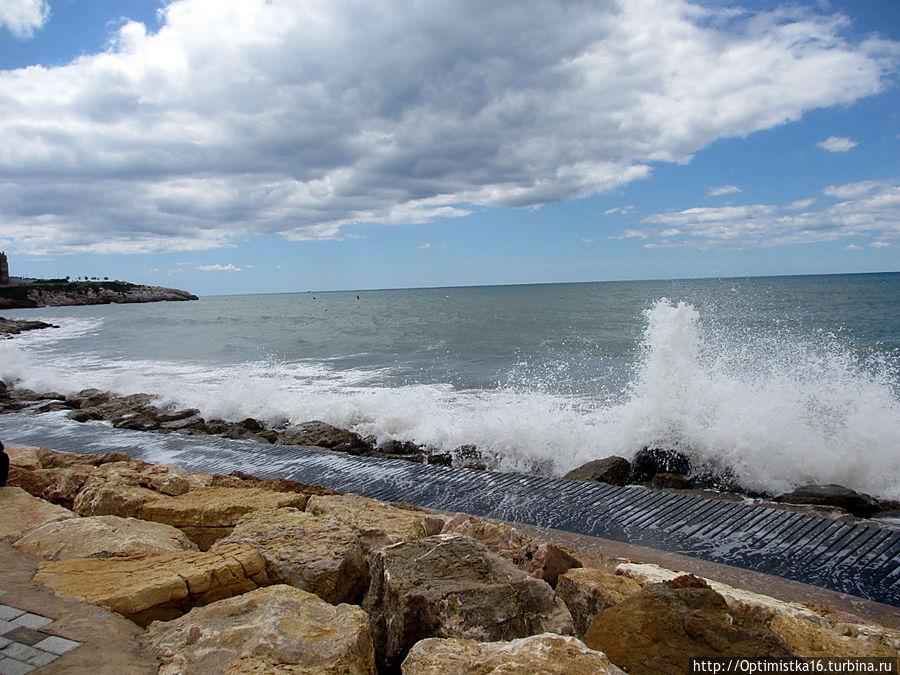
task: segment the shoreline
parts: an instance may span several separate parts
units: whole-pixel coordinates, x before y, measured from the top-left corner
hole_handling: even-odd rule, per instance
[[[62,306],[131,303],[143,303],[165,301],[185,301],[198,300],[198,296],[183,290],[162,287],[133,284],[128,282],[103,280],[84,281],[21,279],[11,279],[10,283],[0,285],[0,309],[25,309]]]
[[[65,412],[67,417],[81,423],[102,422],[119,429],[246,440],[277,446],[311,446],[355,456],[403,460],[421,464],[480,470],[492,468],[491,456],[485,456],[474,444],[462,445],[449,452],[437,451],[410,441],[389,440],[380,442],[373,436],[364,437],[354,431],[317,420],[288,425],[272,426],[258,419],[228,420],[205,417],[198,408],[177,409],[171,405],[159,407],[159,395],[139,393],[122,396],[95,389],[82,390],[75,394],[65,395],[55,392],[37,392],[0,381],[0,413],[21,411],[27,413]],[[617,486],[640,485],[658,491],[730,501],[741,501],[771,508],[810,514],[847,522],[863,521],[890,529],[900,529],[900,501],[880,499],[837,485],[801,485],[789,492],[778,494],[748,491],[736,481],[727,467],[716,473],[692,466],[691,458],[676,450],[661,448],[644,448],[630,460],[615,456],[592,460],[560,477],[569,480],[604,483]],[[545,475],[537,470],[522,475]]]

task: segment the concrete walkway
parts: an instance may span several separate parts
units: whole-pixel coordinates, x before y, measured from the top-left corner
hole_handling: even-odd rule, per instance
[[[141,628],[129,621],[89,603],[57,597],[50,589],[32,580],[39,560],[4,543],[0,543],[0,636],[0,675],[17,675],[34,671],[41,674],[148,675],[157,673],[159,662],[140,642]]]

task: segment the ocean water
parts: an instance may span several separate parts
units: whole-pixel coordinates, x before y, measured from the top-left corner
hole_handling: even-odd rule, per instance
[[[748,488],[778,492],[803,483],[837,483],[884,498],[900,499],[900,274],[882,274],[591,283],[202,297],[196,302],[49,308],[3,312],[9,318],[41,319],[61,326],[0,341],[0,378],[38,390],[68,393],[92,387],[121,393],[150,392],[178,406],[200,408],[205,416],[238,420],[250,415],[277,425],[318,419],[385,440],[412,440],[438,452],[474,443],[497,469],[559,475],[589,460],[614,454],[629,457],[646,445],[678,447],[710,467],[729,467]]]

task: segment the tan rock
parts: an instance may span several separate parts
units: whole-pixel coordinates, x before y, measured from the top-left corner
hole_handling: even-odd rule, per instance
[[[108,515],[71,519],[45,524],[33,530],[12,544],[21,551],[52,561],[74,558],[103,557],[123,557],[141,555],[151,555],[172,551],[197,550],[196,545],[189,541],[181,531],[168,525],[129,518]]]
[[[370,585],[362,605],[372,616],[372,632],[381,665],[389,670],[398,666],[410,648],[421,639],[432,637],[468,638],[483,641],[507,640],[545,632],[571,634],[573,630],[571,615],[546,582],[532,577],[472,539],[457,535],[439,535],[391,545],[375,552],[369,557]]]
[[[256,547],[266,559],[268,575],[273,582],[285,583],[312,593],[333,604],[360,600],[368,580],[365,553],[359,541],[358,531],[331,516],[318,516],[292,508],[282,508],[275,510],[256,511],[243,517],[229,536],[216,544],[246,543]]]
[[[146,488],[105,481],[96,477],[87,481],[86,485],[78,492],[73,501],[73,510],[81,516],[115,515],[122,517],[141,517],[146,504],[159,500],[172,499]]]
[[[634,580],[614,573],[608,570],[595,568],[574,568],[560,576],[556,588],[557,596],[564,601],[573,617],[576,634],[580,636],[586,633],[594,616],[607,608],[618,604],[626,598],[641,589],[641,585]]]
[[[171,525],[180,529],[203,550],[207,550],[214,542],[229,535],[239,520],[252,511],[290,506],[303,509],[308,499],[307,494],[274,492],[258,488],[205,487],[176,497],[169,497],[146,502],[139,513],[142,518]]]
[[[403,541],[408,541],[440,533],[445,520],[438,515],[423,511],[415,511],[399,508],[374,500],[354,495],[337,495],[333,496],[311,496],[305,510],[315,515],[328,515],[353,527],[360,533],[360,539],[366,550],[373,550]]]
[[[602,651],[618,666],[632,673],[685,673],[690,671],[689,662],[692,657],[769,657],[782,658],[794,655],[791,649],[768,629],[767,625],[748,621],[736,626],[724,598],[698,578],[687,575],[670,582],[648,585],[619,604],[597,614],[583,639],[590,648]]]
[[[33,496],[18,486],[0,487],[0,540],[12,540],[32,529],[47,523],[73,518],[76,515],[69,510]]]
[[[489,642],[477,642],[473,640],[431,638],[419,641],[410,651],[402,666],[402,675],[430,675],[436,673],[443,675],[495,675],[519,673],[526,675],[537,673],[544,675],[599,675],[624,673],[602,653],[589,648],[576,638],[554,634],[542,634],[509,641]]]
[[[46,562],[39,565],[35,580],[48,586],[59,596],[80,598],[97,604],[122,615],[143,626],[157,619],[167,620],[181,615],[192,608],[253,590],[267,583],[264,558],[254,548],[244,545],[231,545],[204,553],[189,551],[165,553],[153,556],[135,556],[123,558],[76,558],[55,562]]]
[[[470,537],[484,544],[492,551],[510,560],[517,566],[533,576],[545,580],[552,586],[556,586],[559,575],[572,568],[581,567],[580,563],[571,551],[552,543],[541,541],[505,524],[487,522],[463,513],[458,513],[445,523],[442,532],[449,534],[459,534]]]
[[[147,635],[163,662],[159,675],[223,673],[320,673],[324,675],[375,675],[374,652],[366,615],[361,609],[346,604],[330,605],[312,594],[289,586],[279,585],[253,591],[197,609],[174,621],[151,624]]]

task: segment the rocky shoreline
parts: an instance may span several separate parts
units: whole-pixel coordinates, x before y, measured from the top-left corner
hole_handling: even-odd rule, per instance
[[[140,285],[118,281],[82,281],[52,280],[32,280],[16,280],[12,283],[0,286],[0,309],[36,308],[40,307],[121,303],[143,303],[165,301],[183,301],[198,300],[197,296],[183,290],[152,286]]]
[[[40,321],[18,320],[7,319],[0,316],[0,335],[4,335],[8,336],[17,335],[23,332],[48,328],[58,328],[58,326]]]
[[[32,414],[62,411],[70,418],[82,423],[100,421],[119,429],[191,435],[211,435],[277,445],[317,447],[353,455],[393,459],[460,468],[487,469],[492,460],[473,445],[463,445],[450,452],[436,451],[409,441],[390,440],[379,443],[375,437],[364,437],[352,431],[314,420],[298,424],[272,426],[254,418],[232,421],[204,417],[199,409],[178,409],[160,404],[158,397],[144,393],[121,396],[95,389],[88,389],[69,395],[53,392],[37,392],[0,381],[0,413],[21,412]],[[839,519],[873,519],[889,527],[900,527],[900,502],[875,498],[839,485],[803,485],[779,495],[750,491],[742,487],[727,468],[711,469],[707,466],[696,466],[689,455],[674,449],[643,448],[630,460],[615,456],[594,460],[569,472],[564,479],[601,482],[619,486],[633,484],[659,490],[688,491],[708,497],[727,499],[752,499],[761,504],[777,508],[798,508]]]
[[[57,596],[82,599],[128,618],[144,629],[139,638],[147,654],[158,660],[160,673],[497,673],[688,673],[690,657],[864,657],[898,659],[900,632],[827,607],[787,602],[657,566],[569,549],[511,527],[466,515],[432,512],[406,504],[390,504],[281,479],[260,480],[246,474],[214,475],[136,461],[121,452],[77,456],[41,448],[11,450],[10,482],[0,490],[0,540],[40,560],[33,582],[51,588]]]

